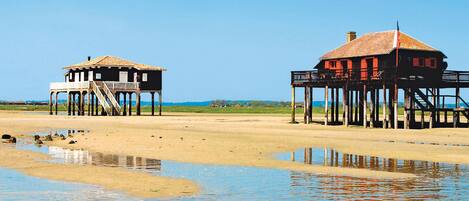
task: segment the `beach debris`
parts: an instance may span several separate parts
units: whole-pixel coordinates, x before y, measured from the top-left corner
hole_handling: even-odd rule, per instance
[[[55,137],[59,137],[59,135],[56,131],[54,135]]]
[[[3,143],[16,143],[16,138],[11,136],[12,135],[7,134],[3,134],[1,140]]]
[[[164,137],[160,136],[159,135],[159,139],[162,139]]]
[[[207,139],[204,138],[201,140],[205,141]]]
[[[50,135],[45,136],[44,141],[53,141],[52,136],[53,135],[48,134]]]
[[[74,136],[72,134],[68,134],[68,137],[72,138]]]
[[[11,135],[7,134],[3,134],[1,139],[3,140],[6,139],[10,139],[11,137]]]
[[[40,136],[38,135],[34,135],[34,140],[39,140],[40,138]]]
[[[69,144],[76,144],[78,142],[76,140],[73,140],[69,141]]]
[[[183,137],[180,137],[180,140],[183,141]]]
[[[152,135],[150,136],[153,138],[156,136]]]
[[[43,144],[43,141],[39,139],[38,139],[34,141],[36,142],[34,143],[39,144]]]
[[[66,138],[62,133],[60,136],[61,140],[65,140]]]

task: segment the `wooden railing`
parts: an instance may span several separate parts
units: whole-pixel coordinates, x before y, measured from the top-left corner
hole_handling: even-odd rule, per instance
[[[50,83],[50,90],[72,90],[89,89],[90,87],[90,82],[88,81],[84,81],[86,82],[56,82]]]
[[[91,82],[91,87],[95,94],[97,96],[100,103],[103,107],[108,115],[111,115],[112,110],[108,102],[107,102],[106,98],[102,93],[99,87],[96,83],[97,82]]]
[[[120,113],[121,108],[119,104],[115,98],[113,93],[111,91],[108,86],[108,82],[104,82],[102,86],[103,90],[107,96],[107,97],[110,101],[112,105],[113,105],[115,109],[118,114]]]
[[[442,80],[445,82],[450,82],[465,83],[469,83],[469,71],[455,71],[447,70],[443,72],[442,76]]]

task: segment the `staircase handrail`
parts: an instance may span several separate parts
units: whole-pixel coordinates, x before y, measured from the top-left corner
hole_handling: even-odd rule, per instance
[[[108,98],[111,102],[111,103],[115,108],[117,111],[117,113],[120,113],[121,108],[120,105],[115,98],[113,94],[106,83],[107,82],[103,82],[103,90],[106,94]]]
[[[96,82],[92,81],[91,82],[92,90],[93,90],[96,96],[97,96],[99,101],[106,111],[106,112],[109,116],[111,113],[110,107],[104,96],[101,92]]]

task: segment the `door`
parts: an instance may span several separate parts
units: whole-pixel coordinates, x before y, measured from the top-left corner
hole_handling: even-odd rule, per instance
[[[128,82],[128,72],[126,71],[120,71],[119,74],[119,82]]]

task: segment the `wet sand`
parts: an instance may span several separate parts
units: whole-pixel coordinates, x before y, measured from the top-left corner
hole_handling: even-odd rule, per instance
[[[198,186],[192,182],[187,180],[153,176],[149,174],[127,170],[119,168],[99,167],[88,165],[69,165],[44,162],[49,159],[47,155],[25,151],[18,150],[5,146],[0,145],[0,167],[11,168],[31,176],[56,180],[74,182],[79,182],[89,184],[98,185],[111,190],[116,190],[124,192],[130,195],[144,198],[161,197],[173,197],[196,194],[198,191]]]
[[[79,143],[72,145],[67,144],[68,141],[53,141],[54,145],[72,148],[82,148],[98,152],[136,156],[185,162],[262,167],[303,171],[321,174],[382,179],[405,178],[416,177],[412,174],[377,171],[303,164],[294,162],[274,160],[274,153],[293,151],[302,147],[330,147],[343,152],[364,155],[371,155],[380,157],[453,163],[469,163],[469,146],[446,146],[442,144],[469,144],[469,129],[462,128],[456,129],[447,128],[419,130],[407,130],[348,128],[341,126],[325,127],[320,125],[288,124],[289,115],[250,115],[228,114],[186,114],[170,113],[160,117],[143,116],[121,117],[86,117],[50,116],[37,113],[0,112],[0,132],[18,135],[27,132],[54,129],[83,129],[92,131],[85,135],[78,134],[73,137]],[[57,180],[78,181],[79,177],[71,177],[64,174]],[[173,193],[181,190],[177,185],[163,185],[169,188],[178,188]],[[80,182],[100,184],[92,179]],[[425,144],[411,144],[406,142],[425,142]],[[56,167],[66,171],[70,166]],[[37,175],[52,179],[53,175]],[[109,188],[116,182],[109,180]],[[32,175],[36,170],[32,169],[27,173]],[[153,196],[160,196],[158,192],[154,192]],[[442,145],[432,145],[428,143],[438,143]],[[26,155],[22,152],[19,156]]]

